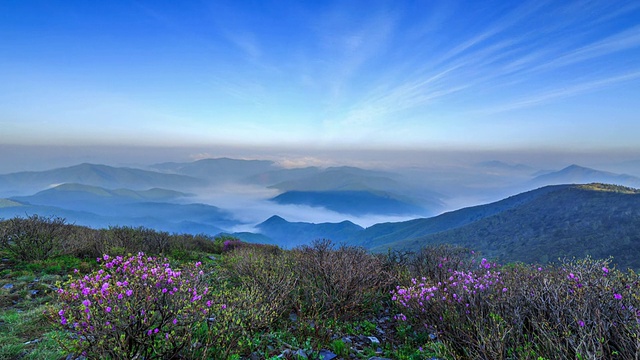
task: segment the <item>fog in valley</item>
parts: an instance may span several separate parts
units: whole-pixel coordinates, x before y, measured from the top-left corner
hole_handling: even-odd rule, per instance
[[[337,223],[347,220],[366,228],[375,224],[435,216],[444,212],[497,201],[522,192],[553,184],[601,181],[636,187],[640,185],[640,161],[633,154],[617,153],[528,153],[523,151],[503,152],[480,151],[476,152],[411,150],[352,150],[274,149],[221,147],[216,149],[181,148],[55,147],[3,146],[0,156],[1,189],[0,197],[23,201],[34,205],[59,206],[70,210],[96,213],[105,218],[102,223],[114,225],[122,211],[118,206],[104,206],[89,201],[82,207],[79,200],[66,197],[44,200],[31,196],[64,183],[79,183],[114,190],[123,188],[140,191],[158,188],[179,191],[184,195],[154,200],[179,205],[204,204],[213,206],[223,213],[224,220],[204,221],[226,232],[260,232],[255,226],[276,215],[290,222],[323,223]],[[132,183],[113,182],[101,179],[99,183],[92,183],[94,174],[68,174],[59,181],[37,182],[30,174],[57,169],[68,169],[80,164],[105,165],[114,168],[137,169],[175,176],[188,176],[203,181],[196,186],[170,180],[160,186],[152,182]],[[249,167],[242,162],[226,164],[224,168],[178,169],[175,164],[198,164],[204,159],[225,158],[263,161]],[[273,199],[289,190],[298,196],[313,194],[314,198]],[[18,182],[9,180],[16,174],[28,175]],[[140,217],[154,217],[152,207],[148,214],[140,213]],[[347,198],[335,191],[352,191]],[[128,224],[135,225],[137,220],[132,219]],[[386,200],[394,201],[387,206]]]

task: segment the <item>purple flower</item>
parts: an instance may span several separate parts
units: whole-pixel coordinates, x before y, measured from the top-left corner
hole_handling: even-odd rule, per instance
[[[126,291],[126,295],[129,297],[132,296],[133,292],[134,291],[130,289]]]
[[[580,320],[579,322],[578,320],[578,324],[580,327],[584,327],[585,325],[584,321]]]
[[[87,307],[89,307],[91,305],[91,301],[87,299],[83,300],[82,304]]]
[[[609,272],[609,269],[605,267],[602,267],[602,270],[605,274]]]
[[[617,293],[616,294],[615,292],[614,297],[616,300],[620,300],[622,299],[622,295]]]
[[[105,310],[107,313],[110,313],[112,309],[111,307],[106,307]]]

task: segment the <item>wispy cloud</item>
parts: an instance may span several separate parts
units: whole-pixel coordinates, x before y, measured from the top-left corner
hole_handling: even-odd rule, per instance
[[[479,111],[479,113],[486,114],[493,114],[511,111],[551,102],[564,98],[575,96],[585,93],[596,91],[620,83],[638,79],[640,78],[640,68],[636,71],[620,75],[573,85],[540,93],[509,102],[509,104],[489,108]]]
[[[539,66],[531,69],[531,71],[540,70],[546,70],[558,68],[600,57],[624,50],[640,47],[640,25],[632,28],[604,39],[576,49],[571,50],[565,54]]]
[[[262,53],[262,49],[257,40],[256,36],[249,32],[228,31],[230,32],[225,32],[226,37],[231,43],[245,54],[249,59],[253,60],[257,60],[261,57]]]

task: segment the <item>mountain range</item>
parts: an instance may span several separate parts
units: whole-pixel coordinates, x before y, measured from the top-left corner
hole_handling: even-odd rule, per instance
[[[72,223],[94,227],[123,225],[148,227],[164,231],[211,234],[230,233],[248,241],[273,243],[286,247],[296,246],[321,237],[360,246],[375,252],[385,252],[390,249],[412,251],[429,244],[449,243],[464,246],[505,261],[548,262],[563,256],[615,256],[619,265],[640,268],[640,263],[633,255],[640,240],[640,196],[635,188],[640,187],[640,178],[573,165],[557,171],[544,171],[521,164],[513,165],[496,161],[479,163],[464,171],[472,172],[474,167],[489,177],[479,176],[477,181],[489,180],[466,188],[490,189],[495,179],[502,179],[496,187],[510,182],[516,196],[441,213],[455,193],[444,188],[433,189],[408,180],[401,172],[342,167],[323,168],[315,167],[286,169],[269,160],[202,159],[188,163],[161,163],[143,169],[91,164],[84,164],[38,172],[23,172],[0,175],[0,218],[33,214],[62,216]],[[343,216],[344,221],[286,221],[287,216],[304,214],[330,213],[332,218]],[[255,205],[272,210],[271,216],[261,223],[248,220],[247,215]],[[237,208],[218,207],[215,199],[240,195]],[[382,219],[365,228],[348,219],[365,218]],[[448,174],[453,189],[456,172]],[[254,193],[259,194],[249,202],[245,199]],[[448,176],[440,170],[435,176]],[[251,191],[235,195],[233,191]],[[287,210],[289,215],[283,216],[280,211]],[[236,232],[240,228],[253,230]]]

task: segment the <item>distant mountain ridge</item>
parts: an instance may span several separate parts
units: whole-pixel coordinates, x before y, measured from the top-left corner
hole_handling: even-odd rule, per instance
[[[575,184],[596,183],[601,183],[614,184],[623,186],[640,187],[640,178],[625,174],[618,174],[584,167],[573,164],[559,171],[543,174],[532,179],[532,184],[539,185]]]
[[[276,244],[289,248],[309,243],[314,240],[323,238],[330,239],[336,242],[343,242],[348,240],[357,233],[363,230],[363,228],[349,221],[345,221],[338,223],[322,223],[318,224],[299,222],[289,222],[278,216],[273,216],[255,227],[260,231],[260,233],[274,240]]]
[[[7,188],[26,188],[32,191],[40,191],[58,185],[66,183],[74,183],[93,186],[97,186],[110,189],[125,188],[136,190],[145,190],[153,188],[187,189],[207,185],[204,180],[189,176],[174,174],[166,174],[133,168],[118,167],[85,163],[74,166],[43,171],[36,171],[22,172],[0,175],[0,187]]]
[[[184,175],[208,180],[214,182],[235,180],[236,181],[245,180],[245,179],[258,174],[274,170],[274,162],[265,160],[245,160],[225,158],[217,158],[213,159],[204,159],[186,163],[175,163],[175,162],[156,164],[151,166],[152,169],[164,172]]]

